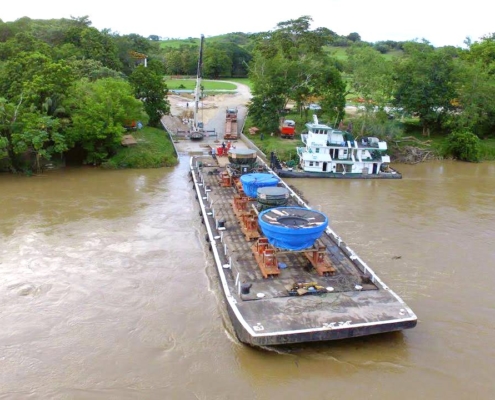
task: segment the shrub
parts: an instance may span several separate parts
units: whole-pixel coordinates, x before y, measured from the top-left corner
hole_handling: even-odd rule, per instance
[[[481,147],[480,140],[474,133],[467,131],[453,131],[447,138],[447,152],[454,157],[459,160],[470,162],[479,162],[481,158]]]
[[[494,161],[495,159],[495,139],[486,139],[481,141],[481,144],[480,149],[481,159],[487,161]]]
[[[363,125],[364,125],[364,129],[363,136],[375,136],[383,140],[388,141],[401,137],[404,133],[403,124],[396,120],[388,119],[388,114],[384,111],[377,111],[371,118],[361,117],[353,118],[352,121],[353,127],[352,132],[355,137],[360,137]]]
[[[120,147],[115,155],[102,164],[102,167],[108,169],[135,168],[157,168],[167,166],[173,166],[177,164],[177,160],[172,142],[170,141],[166,132],[161,129],[146,127],[133,133],[133,135],[138,143],[130,147]]]

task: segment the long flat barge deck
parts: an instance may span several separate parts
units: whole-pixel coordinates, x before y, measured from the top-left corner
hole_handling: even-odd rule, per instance
[[[200,208],[199,212],[207,230],[206,238],[214,257],[217,271],[229,315],[236,335],[241,342],[256,346],[266,346],[342,339],[413,328],[417,322],[417,317],[401,298],[382,282],[372,269],[334,232],[328,227],[312,247],[297,251],[288,251],[270,246],[257,225],[256,200],[245,196],[239,181],[229,173],[224,161],[206,155],[191,157],[190,162],[192,180]],[[281,179],[278,185],[287,189],[289,194],[289,205],[310,208],[285,182]],[[260,159],[259,167],[276,176]]]

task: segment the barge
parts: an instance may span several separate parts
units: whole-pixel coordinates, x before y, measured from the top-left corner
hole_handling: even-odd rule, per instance
[[[228,150],[228,158],[208,155],[190,157],[190,174],[200,209],[199,213],[207,230],[205,238],[213,255],[221,289],[235,334],[241,342],[254,346],[270,346],[342,339],[402,330],[415,327],[417,316],[328,225],[328,217],[314,210],[250,149],[233,149]]]

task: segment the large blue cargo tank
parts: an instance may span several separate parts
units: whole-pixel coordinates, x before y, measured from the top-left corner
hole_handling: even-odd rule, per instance
[[[277,186],[280,179],[272,174],[264,173],[252,173],[248,174],[242,175],[240,179],[242,184],[243,189],[245,193],[248,197],[255,198],[257,197],[257,189],[261,187],[268,187]]]
[[[269,209],[260,213],[258,218],[259,226],[271,245],[282,249],[291,250],[302,250],[311,247],[314,243],[322,234],[328,225],[328,219],[323,213],[310,209],[298,207],[279,207]]]

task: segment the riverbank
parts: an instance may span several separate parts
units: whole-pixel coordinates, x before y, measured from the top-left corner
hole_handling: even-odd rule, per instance
[[[139,168],[154,168],[175,166],[178,162],[174,147],[166,131],[162,129],[146,127],[145,128],[132,132],[132,136],[135,138],[137,143],[133,145],[119,148],[116,154],[103,164],[102,167],[108,169]]]
[[[388,143],[388,153],[393,163],[410,164],[415,164],[426,161],[449,159],[455,159],[449,150],[448,135],[447,133],[432,134],[430,137],[426,137],[416,131],[411,131],[409,125],[405,123],[398,123],[403,125],[401,128],[404,132],[394,136],[379,136]],[[248,116],[244,132],[258,148],[266,154],[274,151],[282,162],[293,163],[298,161],[298,159],[296,147],[304,146],[301,140],[301,134],[305,129],[305,123],[311,120],[311,116],[309,113],[303,116],[292,112],[284,117],[296,121],[296,133],[293,139],[283,139],[275,132],[272,134],[264,132],[262,136],[260,131],[253,135],[247,134],[250,128],[256,126],[253,120]],[[486,138],[479,141],[480,161],[495,161],[495,138]],[[344,122],[344,126],[348,125],[348,121],[352,121],[352,117]],[[371,132],[364,136],[374,136]],[[355,135],[359,138],[359,133]]]

